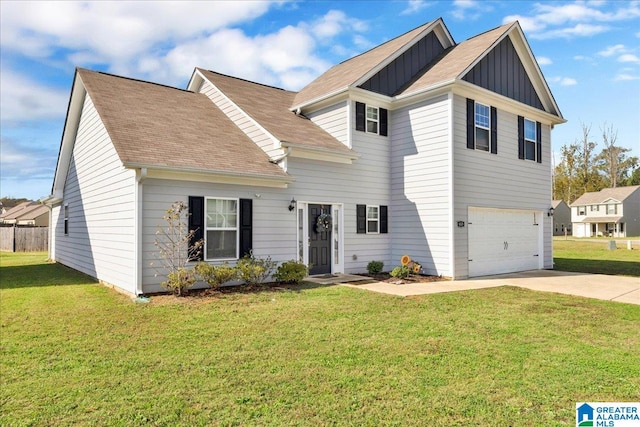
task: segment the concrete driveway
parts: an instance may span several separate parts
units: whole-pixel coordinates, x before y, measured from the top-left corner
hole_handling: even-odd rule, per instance
[[[565,272],[549,270],[535,270],[523,272],[483,277],[466,280],[460,280],[396,285],[382,282],[363,283],[351,282],[345,280],[339,283],[343,285],[378,292],[402,296],[420,295],[436,293],[504,286],[515,286],[538,291],[551,292],[640,305],[640,278],[634,277]]]

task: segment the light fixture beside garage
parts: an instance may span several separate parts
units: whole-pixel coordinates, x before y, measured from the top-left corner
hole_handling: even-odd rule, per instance
[[[552,207],[550,207],[547,213],[547,216],[552,217],[554,214],[554,208]]]

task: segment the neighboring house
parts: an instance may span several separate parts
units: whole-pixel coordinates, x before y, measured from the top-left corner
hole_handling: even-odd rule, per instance
[[[8,210],[0,216],[0,223],[4,225],[21,226],[32,226],[45,227],[49,225],[49,208],[41,203],[35,202],[24,202]]]
[[[585,193],[571,204],[571,215],[573,226],[573,237],[595,237],[604,236],[617,237],[640,236],[640,186],[628,186],[626,187],[607,188],[596,192]]]
[[[154,240],[165,210],[176,200],[190,204],[190,226],[205,242],[203,258],[211,262],[234,261],[248,252],[282,262],[293,258],[311,265],[311,274],[363,273],[371,260],[383,261],[386,269],[392,269],[406,253],[422,264],[424,273],[458,278],[552,267],[550,128],[564,121],[518,23],[507,24],[457,44],[439,18],[331,68],[297,93],[196,68],[186,90],[82,69],[76,71],[51,195],[44,200],[52,209],[51,258],[135,294],[162,291],[151,263],[156,260]],[[319,216],[333,220],[327,231],[317,225]]]
[[[562,200],[552,200],[552,206],[554,210],[553,217],[553,235],[566,235],[571,235],[571,210],[567,204]]]

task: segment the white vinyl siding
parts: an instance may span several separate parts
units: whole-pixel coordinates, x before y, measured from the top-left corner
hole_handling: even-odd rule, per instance
[[[400,256],[407,254],[421,264],[426,274],[450,276],[450,244],[449,240],[450,226],[450,191],[449,112],[449,101],[446,96],[442,96],[391,112],[392,122],[390,135],[393,147],[391,165],[392,202],[389,209],[390,233],[392,237],[392,263],[389,268],[399,264]]]
[[[257,145],[271,157],[276,157],[282,154],[283,150],[275,145],[274,140],[264,129],[259,126],[247,115],[218,90],[208,81],[204,80],[199,92],[204,94],[226,115]]]
[[[550,142],[550,126],[542,124],[542,164],[518,161],[518,124],[517,113],[508,112],[502,109],[497,109],[497,132],[500,137],[497,156],[474,156],[472,151],[466,148],[466,99],[456,95],[454,99],[454,173],[453,177],[454,189],[454,221],[468,222],[468,207],[478,207],[516,209],[546,213],[551,205]],[[468,226],[454,228],[456,277],[466,277],[468,273]],[[541,216],[541,226],[543,230],[543,268],[552,268],[552,219],[545,214]]]
[[[86,95],[64,189],[64,199],[60,208],[54,209],[55,246],[53,255],[56,261],[135,294],[135,246],[134,242],[135,226],[134,214],[135,204],[135,172],[123,167],[107,132],[88,95]],[[65,235],[65,221],[68,225],[68,235]],[[64,213],[68,205],[68,216]]]
[[[339,141],[346,146],[349,146],[347,119],[349,115],[347,108],[347,102],[343,101],[334,105],[329,106],[313,112],[309,112],[305,114],[309,119]]]

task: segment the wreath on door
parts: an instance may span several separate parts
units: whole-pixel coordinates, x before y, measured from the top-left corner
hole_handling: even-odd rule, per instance
[[[330,231],[332,226],[332,218],[330,214],[326,213],[322,213],[322,214],[318,216],[316,223],[316,232],[320,233]]]

